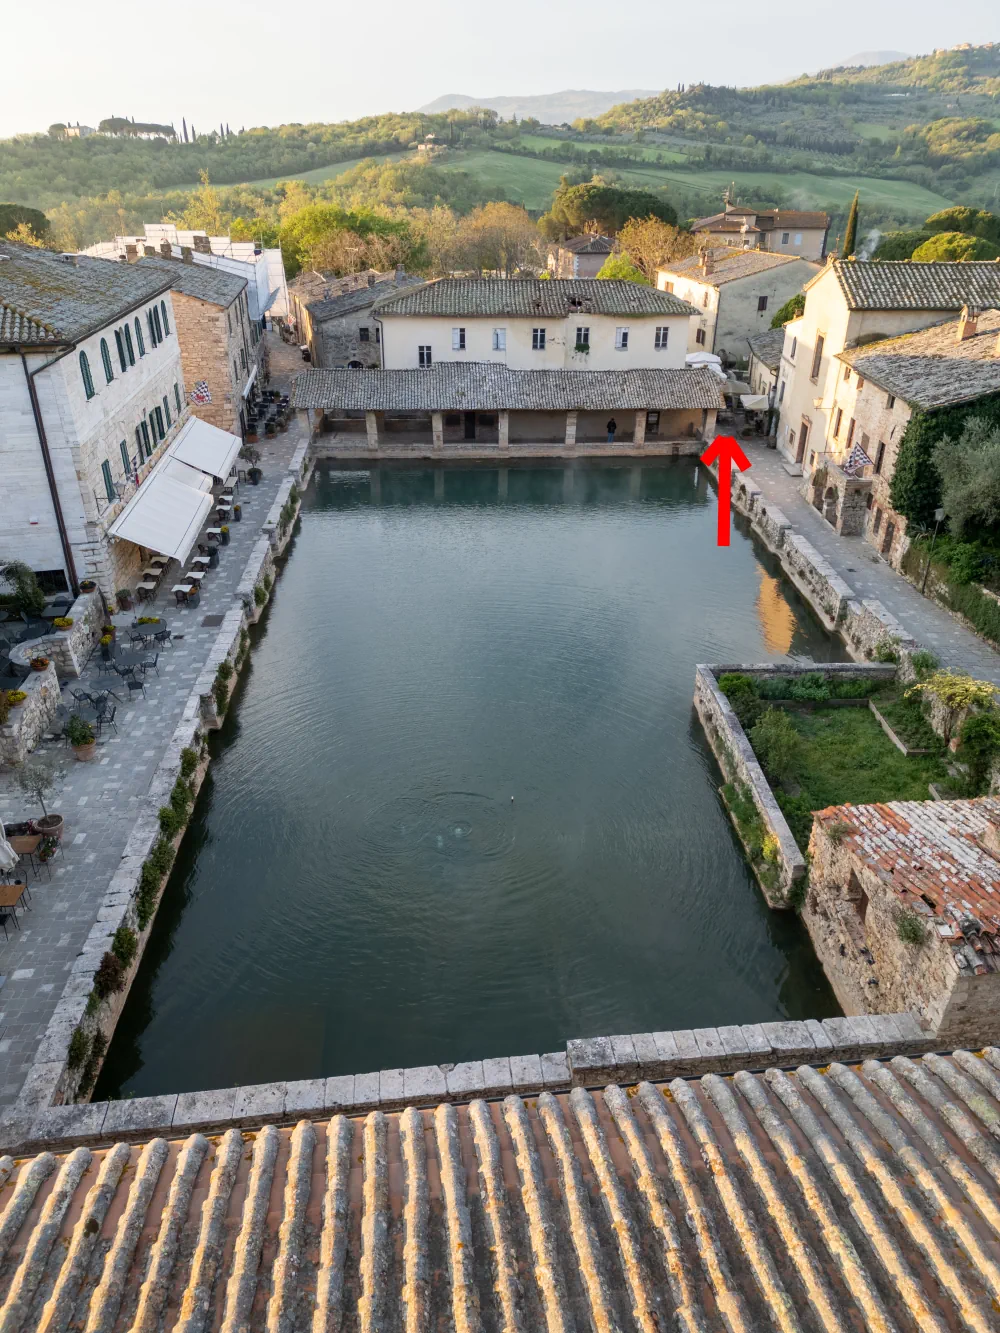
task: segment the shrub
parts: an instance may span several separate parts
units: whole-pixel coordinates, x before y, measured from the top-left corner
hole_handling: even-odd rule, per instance
[[[975,584],[964,585],[948,582],[947,599],[949,607],[969,620],[976,631],[995,644],[1000,644],[1000,605],[993,599],[989,597]]]
[[[100,643],[102,647],[109,647],[113,641],[113,636],[110,634],[103,634],[100,639]]]
[[[212,688],[212,691],[216,706],[217,711],[220,716],[224,714],[228,706],[228,689],[225,682],[217,676]]]
[[[924,944],[926,940],[926,929],[923,922],[917,913],[909,909],[903,909],[898,914],[896,924],[898,937],[903,942],[918,947]]]
[[[38,583],[35,572],[25,563],[18,561],[11,561],[0,566],[0,577],[13,587],[14,607],[19,611],[38,614],[45,608],[46,602],[45,596]]]
[[[80,1091],[85,1094],[89,1092],[96,1080],[104,1054],[107,1048],[107,1039],[98,1031],[93,1037],[90,1056],[81,1076]]]
[[[788,698],[798,701],[812,701],[821,702],[830,698],[831,691],[821,672],[809,672],[798,678],[794,678],[790,681]]]
[[[148,864],[151,864],[161,880],[168,873],[172,866],[175,854],[171,842],[161,837],[154,846],[148,859]]]
[[[9,716],[10,706],[9,693],[5,690],[0,690],[0,725],[6,722]]]
[[[71,746],[85,745],[95,740],[95,735],[92,726],[77,714],[71,714],[66,726],[66,734]]]
[[[183,829],[185,821],[184,815],[179,813],[171,806],[162,806],[159,811],[158,816],[160,829],[164,836],[171,840]]]
[[[188,780],[196,771],[198,764],[198,754],[196,750],[190,747],[185,747],[181,753],[181,775]]]
[[[899,663],[898,640],[890,638],[884,638],[877,643],[874,649],[873,654],[875,661],[885,664]]]
[[[974,713],[966,718],[961,727],[959,757],[969,768],[970,786],[979,794],[986,794],[989,788],[990,772],[993,762],[1000,751],[1000,716],[995,709]]]
[[[233,674],[233,667],[231,662],[227,658],[220,663],[217,672],[217,678],[225,682],[229,681]]]
[[[96,991],[92,989],[88,996],[85,1011],[86,1016],[91,1017],[96,1014],[100,1006],[101,1000]]]
[[[72,627],[74,620],[70,617],[55,617],[52,622],[53,626],[57,629],[62,630],[67,630]]]
[[[839,845],[845,838],[854,832],[854,827],[845,822],[839,822],[826,827],[826,833],[829,838],[835,845]]]
[[[912,685],[905,693],[907,698],[919,692],[925,692],[936,697],[950,710],[980,707],[989,707],[1000,690],[990,682],[976,680],[965,673],[945,669],[936,671],[925,680]]]
[[[786,895],[786,900],[790,908],[798,913],[804,907],[808,893],[809,881],[808,875],[804,875],[791,884]]]
[[[756,683],[750,676],[740,673],[723,673],[718,680],[719,688],[728,700],[745,731],[751,728],[759,718],[763,710],[763,705],[758,695]]]
[[[70,1069],[76,1069],[85,1063],[90,1053],[91,1047],[91,1038],[78,1026],[73,1033],[68,1047],[67,1063]]]
[[[772,834],[767,834],[764,838],[762,844],[762,855],[764,860],[770,864],[777,864],[779,857],[780,845],[776,836]]]
[[[254,602],[258,607],[262,607],[267,599],[267,594],[264,588],[261,584],[255,585],[254,594]]]
[[[170,803],[173,811],[185,822],[193,799],[190,788],[182,777],[178,777],[171,792]]]
[[[911,655],[910,660],[912,666],[919,678],[939,668],[940,662],[936,655],[928,650],[919,650]]]
[[[94,989],[101,999],[106,999],[111,995],[122,990],[125,984],[125,969],[120,959],[113,952],[105,952],[94,978]]]
[[[130,966],[136,955],[138,944],[138,940],[134,931],[127,926],[121,926],[116,930],[112,944],[112,952],[126,968]]]
[[[273,576],[269,573],[264,575],[262,582],[266,591],[270,592],[273,585]]]
[[[785,712],[772,707],[768,709],[752,729],[750,739],[754,750],[769,779],[783,783],[793,778],[801,764],[804,748],[802,740]]]
[[[6,696],[9,706],[13,707],[23,703],[27,697],[27,693],[22,690],[12,690],[7,692]]]
[[[984,558],[983,553],[976,543],[959,542],[952,546],[948,563],[950,578],[959,585],[966,585],[980,580],[983,570]]]

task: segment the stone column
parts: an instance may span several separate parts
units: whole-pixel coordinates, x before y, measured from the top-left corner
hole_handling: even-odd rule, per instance
[[[566,412],[565,447],[568,449],[574,449],[576,445],[577,422],[578,414],[576,410]]]
[[[444,473],[443,469],[436,469],[434,472],[434,496],[435,500],[443,500],[444,496]]]
[[[443,436],[443,416],[441,412],[432,412],[432,446],[435,451],[441,451],[444,445]]]
[[[703,421],[702,432],[703,438],[708,439],[714,438],[716,432],[717,416],[717,409],[705,409]]]
[[[505,450],[509,448],[509,411],[503,410],[498,413],[498,442],[499,448]]]
[[[379,443],[379,436],[377,414],[373,411],[366,411],[365,416],[366,431],[368,447],[373,450],[377,450]]]
[[[499,469],[498,474],[498,487],[497,494],[498,500],[506,500],[508,493],[508,469],[505,467]]]
[[[646,410],[636,410],[635,414],[634,431],[634,445],[636,449],[644,449],[647,420],[647,414]]]

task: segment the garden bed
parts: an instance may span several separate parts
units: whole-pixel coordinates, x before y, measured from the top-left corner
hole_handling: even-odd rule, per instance
[[[940,754],[944,747],[918,706],[905,698],[887,697],[879,700],[878,707],[873,700],[869,700],[870,710],[889,738],[904,755]]]

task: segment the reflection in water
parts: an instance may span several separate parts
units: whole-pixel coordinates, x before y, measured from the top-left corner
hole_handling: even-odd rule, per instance
[[[216,757],[98,1085],[97,1095],[173,1091],[558,1049],[569,1037],[830,1014],[837,1006],[797,917],[766,909],[717,797],[719,774],[691,708],[696,662],[762,660],[780,650],[799,657],[843,657],[738,523],[730,549],[715,547],[715,501],[702,467],[684,460],[652,466],[389,467],[351,472],[322,467],[305,497],[302,523],[223,730],[210,741]]]

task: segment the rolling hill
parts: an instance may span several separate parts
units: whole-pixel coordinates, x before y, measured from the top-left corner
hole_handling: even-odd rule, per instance
[[[505,119],[533,117],[546,124],[568,123],[580,117],[597,117],[616,104],[657,95],[654,90],[633,89],[608,92],[585,90],[568,90],[547,94],[516,96],[492,96],[474,97],[463,94],[447,94],[419,108],[420,113],[431,114],[476,106],[493,109]]]

